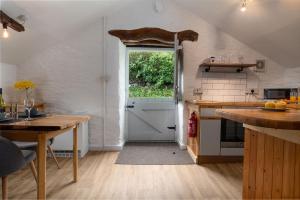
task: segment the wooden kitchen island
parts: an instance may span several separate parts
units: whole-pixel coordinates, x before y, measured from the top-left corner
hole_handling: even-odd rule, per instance
[[[277,112],[265,111],[258,109],[218,109],[216,112],[220,117],[243,123],[245,128],[245,135],[243,181],[243,199],[262,199],[266,198],[279,199],[300,199],[300,110],[291,109],[284,112]]]

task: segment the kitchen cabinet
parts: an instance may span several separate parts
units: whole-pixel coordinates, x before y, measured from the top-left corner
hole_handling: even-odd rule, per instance
[[[221,138],[220,134],[221,128],[221,120],[200,120],[200,149],[201,155],[220,155],[220,142]]]
[[[187,117],[186,122],[192,113],[195,112],[197,115],[198,120],[197,137],[193,138],[188,138],[187,141],[188,145],[187,146],[188,151],[195,162],[199,164],[208,163],[231,162],[243,161],[243,148],[221,148],[221,117],[217,115],[216,110],[222,108],[253,108],[265,105],[263,102],[225,102],[203,101],[187,101],[186,103]]]

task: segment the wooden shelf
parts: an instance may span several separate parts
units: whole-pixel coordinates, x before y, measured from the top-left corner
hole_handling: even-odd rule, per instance
[[[198,67],[205,67],[205,72],[209,72],[211,68],[236,68],[236,72],[241,72],[245,69],[244,68],[254,67],[257,65],[255,64],[247,64],[231,63],[227,63],[229,64],[223,63],[203,63]]]

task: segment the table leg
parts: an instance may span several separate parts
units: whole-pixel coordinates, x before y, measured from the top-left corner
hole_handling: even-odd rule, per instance
[[[76,126],[73,130],[73,178],[74,182],[77,182],[78,180],[78,135],[77,133],[78,127],[76,124]]]
[[[45,134],[38,134],[38,140],[37,157],[38,175],[38,181],[37,194],[37,198],[40,199],[46,199],[46,143],[47,143]]]
[[[7,191],[8,183],[7,185],[8,180],[7,182],[7,176],[3,176],[5,177],[2,177],[2,198],[3,200],[7,200],[8,199],[7,195]]]

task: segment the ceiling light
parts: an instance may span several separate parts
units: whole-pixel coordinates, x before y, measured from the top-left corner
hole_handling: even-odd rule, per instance
[[[243,12],[245,12],[247,9],[247,0],[242,0],[242,6],[240,10]]]
[[[2,34],[3,38],[8,38],[9,36],[9,34],[7,30],[7,23],[3,23],[3,36]]]

